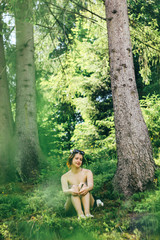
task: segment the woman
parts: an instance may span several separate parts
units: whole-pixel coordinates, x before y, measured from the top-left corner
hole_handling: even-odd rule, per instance
[[[93,175],[91,171],[87,169],[82,168],[82,164],[84,163],[84,152],[76,149],[75,150],[74,149],[69,157],[67,164],[71,169],[61,177],[62,191],[68,196],[67,201],[65,205],[65,210],[68,211],[71,206],[73,206],[77,213],[79,219],[89,217],[93,217],[90,212],[90,207],[93,207],[95,201],[93,197],[90,192],[93,188]],[[82,208],[83,205],[83,210]]]

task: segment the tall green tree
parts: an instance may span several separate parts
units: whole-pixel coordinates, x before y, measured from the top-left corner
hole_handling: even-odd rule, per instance
[[[146,188],[147,184],[153,181],[155,168],[152,153],[152,149],[148,131],[141,112],[136,84],[135,77],[130,36],[127,6],[126,0],[120,1],[116,0],[110,1],[106,0],[105,4],[106,8],[106,12],[108,33],[109,50],[110,60],[110,71],[112,92],[114,111],[114,117],[116,134],[116,138],[118,162],[117,171],[115,175],[114,182],[116,188],[127,196],[132,194],[137,191],[142,191]]]
[[[2,6],[1,4],[0,13],[0,130],[0,167],[1,165],[0,181],[5,181],[10,178],[10,171],[9,169],[11,165],[13,167],[11,159],[13,157],[12,154],[12,148],[13,126],[13,122],[10,103],[9,91],[7,75],[6,68],[5,53],[4,49],[3,32],[3,27],[4,25],[2,19]]]
[[[56,122],[61,125],[65,124],[67,126],[67,118],[69,123],[69,120],[72,114],[67,107],[66,110],[65,117],[63,116],[63,106],[73,105],[72,109],[79,118],[75,118],[75,123],[71,125],[72,129],[69,130],[69,124],[68,125],[68,129],[73,137],[70,143],[70,146],[74,145],[89,151],[96,145],[95,140],[105,139],[111,128],[105,120],[112,115],[112,105],[110,85],[108,70],[108,68],[104,68],[108,62],[108,56],[106,56],[107,47],[106,40],[107,33],[106,28],[105,21],[97,17],[95,20],[95,24],[91,21],[92,14],[88,12],[82,14],[87,18],[82,18],[82,16],[77,16],[74,27],[71,29],[72,33],[68,36],[72,42],[65,54],[59,55],[59,58],[53,54],[51,61],[51,65],[53,69],[53,73],[48,76],[47,81],[43,80],[41,86],[46,96],[50,102],[56,102],[59,107],[59,114],[62,114],[61,118],[57,116],[58,111],[55,112],[55,117],[53,113],[52,119],[61,121]],[[104,14],[104,6],[100,3],[98,6],[98,15]],[[43,45],[41,49],[45,46],[45,41],[43,41]],[[62,117],[66,122],[66,123],[62,122]],[[66,128],[66,136],[69,136]],[[73,134],[74,127],[76,127],[76,130]],[[43,52],[46,52],[45,47]],[[48,42],[48,48],[49,46],[49,40]]]
[[[20,175],[23,180],[34,177],[38,169],[40,153],[37,124],[37,120],[36,116],[37,112],[36,105],[36,85],[35,74],[34,51],[34,40],[32,18],[32,2],[28,0],[16,1],[15,15],[16,23],[16,80],[17,78],[16,87],[16,110],[15,129],[17,149],[17,153],[16,160],[19,168],[18,170]]]

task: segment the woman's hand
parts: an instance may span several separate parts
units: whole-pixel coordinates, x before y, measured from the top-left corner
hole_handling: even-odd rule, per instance
[[[70,189],[70,191],[71,195],[76,196],[80,195],[79,194],[79,192],[72,189]]]
[[[89,192],[89,190],[88,186],[84,186],[79,192],[79,195],[84,196]]]
[[[75,196],[78,195],[79,195],[79,190],[77,186],[73,185],[71,189],[70,190],[71,195]]]

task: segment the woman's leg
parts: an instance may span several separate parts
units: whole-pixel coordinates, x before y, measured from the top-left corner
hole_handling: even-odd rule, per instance
[[[93,194],[87,193],[86,195],[81,197],[81,198],[78,196],[69,196],[67,199],[67,200],[65,204],[65,210],[68,212],[72,210],[73,210],[73,206],[76,211],[78,215],[84,215],[82,208],[81,202],[82,202],[85,214],[86,216],[86,214],[90,214],[90,207],[93,207],[95,201],[92,195]],[[74,188],[75,191],[76,189],[78,187],[74,185],[74,186],[71,187]]]
[[[83,215],[84,215],[81,204],[81,200],[79,196],[73,196],[72,194],[71,199],[71,201],[76,211],[78,216]],[[78,192],[79,190],[78,186],[74,185],[73,184],[72,189],[73,189]]]
[[[64,207],[66,212],[68,212],[70,210],[71,206],[74,207],[72,206],[71,197],[68,197]]]
[[[91,214],[90,213],[90,195],[89,191],[86,195],[81,197],[84,210],[85,215]]]
[[[74,207],[76,211],[78,216],[83,215],[84,215],[81,204],[81,201],[79,196],[71,196],[71,200]]]
[[[95,202],[95,200],[92,195],[91,193],[90,196],[90,206],[93,207]]]
[[[85,196],[82,196],[82,202],[85,214],[86,215],[90,214],[90,207],[93,207],[95,199],[94,201],[94,199],[92,195],[92,193],[91,195],[89,191]],[[86,184],[83,186],[86,187]]]

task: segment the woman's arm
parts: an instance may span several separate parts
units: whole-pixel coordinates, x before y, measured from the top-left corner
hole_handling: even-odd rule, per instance
[[[68,187],[68,183],[67,179],[65,175],[64,174],[61,178],[62,191],[63,191],[65,195],[78,195],[78,191],[76,191],[73,189],[69,189]]]
[[[63,190],[64,194],[68,195],[71,194],[70,189],[69,190],[67,180],[65,175],[64,174],[61,178],[62,192]]]
[[[93,175],[91,171],[89,170],[87,170],[87,186],[82,188],[82,189],[79,193],[79,195],[85,195],[90,191],[93,189],[93,184],[94,186],[93,181]]]
[[[89,171],[88,169],[87,176],[87,184],[90,192],[92,190],[94,185],[93,180],[93,174],[90,169]]]

